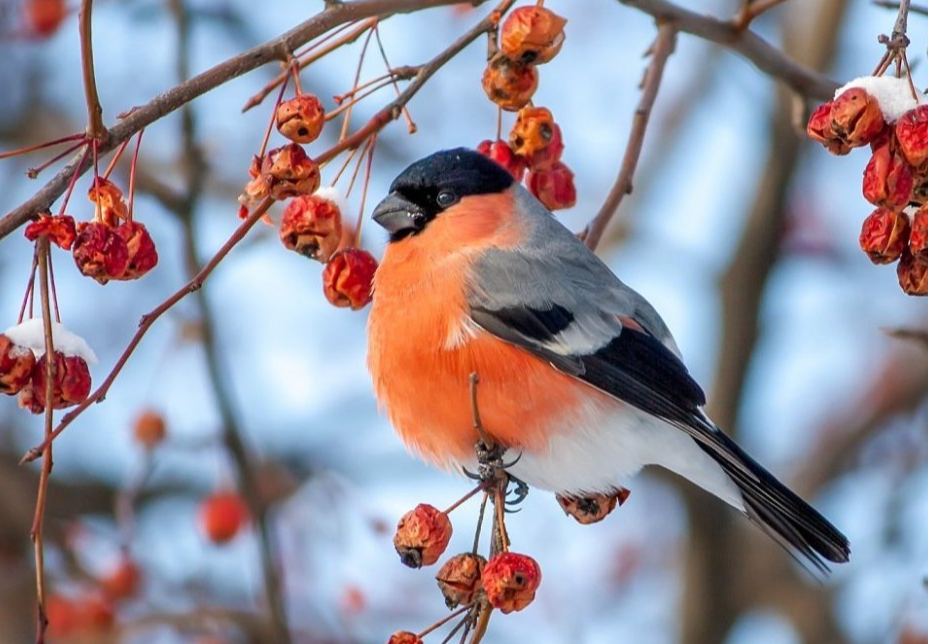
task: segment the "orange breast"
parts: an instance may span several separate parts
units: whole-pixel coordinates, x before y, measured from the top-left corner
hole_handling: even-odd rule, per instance
[[[466,200],[438,217],[420,235],[389,245],[375,279],[375,292],[369,325],[369,364],[377,397],[408,448],[439,464],[472,460],[477,436],[472,426],[469,384],[470,373],[479,374],[478,401],[486,432],[506,446],[532,452],[545,449],[548,436],[593,390],[524,351],[471,326],[468,333],[462,326],[467,317],[465,283],[474,259],[485,247],[517,244],[520,235],[503,216],[509,195],[480,198],[480,209]]]

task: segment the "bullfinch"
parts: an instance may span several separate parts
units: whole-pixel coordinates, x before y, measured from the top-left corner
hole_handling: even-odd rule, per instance
[[[389,241],[374,279],[374,298],[369,320],[368,363],[377,399],[408,448],[434,464],[459,471],[475,467],[478,435],[472,424],[470,375],[479,375],[479,409],[486,435],[520,457],[507,470],[528,485],[573,497],[616,491],[646,465],[658,465],[679,475],[733,506],[789,551],[825,571],[829,562],[848,562],[849,542],[829,521],[769,473],[711,421],[704,411],[705,394],[686,368],[667,326],[647,300],[625,284],[500,165],[470,149],[440,151],[411,165],[395,179],[386,198],[374,210],[373,219],[389,232]]]

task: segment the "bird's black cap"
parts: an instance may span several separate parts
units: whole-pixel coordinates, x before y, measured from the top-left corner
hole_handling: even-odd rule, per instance
[[[390,232],[392,242],[420,232],[442,211],[466,196],[499,193],[509,188],[515,181],[508,171],[482,154],[468,148],[456,148],[435,153],[410,165],[391,183],[390,194],[375,208],[373,219]]]

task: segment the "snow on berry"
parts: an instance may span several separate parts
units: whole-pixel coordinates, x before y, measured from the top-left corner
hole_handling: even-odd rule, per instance
[[[836,90],[835,95],[835,100],[850,89],[859,88],[864,90],[877,101],[885,120],[890,123],[895,122],[906,112],[913,109],[926,101],[924,95],[917,91],[914,98],[908,79],[902,78],[897,78],[890,76],[866,76],[852,80]]]
[[[6,329],[3,334],[18,346],[30,349],[37,358],[44,356],[45,350],[44,321],[39,318],[34,318]],[[89,364],[97,364],[97,357],[87,342],[83,338],[67,329],[63,324],[52,321],[52,337],[55,351],[60,352],[67,357],[77,356],[82,358]]]

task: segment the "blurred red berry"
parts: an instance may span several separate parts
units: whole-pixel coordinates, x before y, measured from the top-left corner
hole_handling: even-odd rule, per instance
[[[119,279],[127,269],[129,262],[129,250],[124,239],[109,226],[97,221],[79,223],[77,227],[77,236],[72,249],[73,258],[80,272],[84,275],[92,278],[102,285],[113,279]]]
[[[482,83],[483,88],[489,99],[504,110],[511,111],[516,111],[525,106],[531,99],[538,87],[538,73],[536,68],[510,59],[498,51],[489,62],[483,76]]]
[[[573,180],[574,176],[571,170],[563,163],[558,161],[553,164],[549,170],[530,171],[526,181],[528,188],[533,195],[550,210],[566,209],[574,206],[576,202],[576,189]]]
[[[397,631],[388,640],[387,644],[424,644],[423,640],[414,633],[407,631]]]
[[[468,605],[474,600],[474,596],[481,587],[481,577],[486,561],[482,556],[468,552],[456,555],[444,563],[435,576],[440,590],[444,596],[447,607],[453,609],[460,605]]]
[[[497,163],[507,170],[513,176],[516,181],[521,181],[527,168],[525,159],[514,153],[507,142],[500,140],[493,141],[487,140],[483,140],[476,148],[478,152],[489,158]]]
[[[147,449],[152,449],[161,443],[165,438],[167,433],[166,426],[163,416],[154,410],[146,409],[141,412],[136,418],[133,425],[133,433],[135,440]]]
[[[86,360],[79,356],[65,356],[60,350],[53,353],[53,381],[52,388],[53,394],[52,405],[54,409],[61,409],[81,403],[88,397],[91,387],[91,377]],[[37,358],[33,369],[30,384],[19,392],[19,406],[37,414],[43,412],[46,407],[47,367],[44,355]]]
[[[860,246],[874,264],[884,264],[893,262],[900,258],[908,243],[910,226],[908,216],[903,213],[881,208],[872,213],[864,220],[859,239]]]
[[[318,138],[325,122],[325,110],[320,100],[313,94],[302,94],[280,104],[276,111],[276,125],[279,132],[284,136],[294,142],[304,144],[310,143]]]
[[[30,383],[36,360],[34,354],[30,348],[17,345],[5,335],[0,334],[0,394],[15,395]]]
[[[246,505],[237,493],[230,491],[220,491],[214,493],[202,501],[199,512],[200,524],[206,537],[215,544],[222,544],[229,542],[240,532],[248,517],[248,510]]]
[[[447,515],[431,505],[421,504],[400,518],[394,537],[394,546],[403,564],[412,568],[418,568],[436,563],[447,547],[453,532],[452,525]]]
[[[540,64],[548,62],[559,52],[565,38],[564,30],[567,20],[544,7],[536,6],[525,6],[513,10],[504,22],[500,30],[499,43],[501,51],[510,58],[526,64]]]
[[[905,293],[915,296],[921,296],[928,295],[928,259],[921,255],[913,255],[908,252],[904,252],[897,266],[897,275],[900,286]]]
[[[97,595],[70,597],[58,594],[52,594],[47,597],[45,608],[48,624],[47,636],[51,642],[74,641],[97,641],[101,635],[113,627],[115,614],[112,604],[108,598]]]
[[[367,305],[372,300],[372,287],[374,275],[378,266],[377,261],[365,250],[354,248],[347,248],[336,253],[327,264],[322,274],[324,293],[329,302],[338,307],[349,307],[353,310],[357,310]]]
[[[144,275],[156,266],[159,258],[155,244],[146,227],[141,223],[133,220],[124,222],[115,228],[115,233],[126,243],[128,254],[128,260],[126,268],[123,273],[113,279],[126,280],[134,280]]]
[[[279,231],[280,240],[286,248],[305,256],[326,263],[337,250],[341,241],[342,231],[341,213],[336,203],[326,198],[314,194],[295,197],[288,202],[283,214]]]
[[[833,101],[831,109],[831,125],[833,133],[840,139],[852,147],[867,145],[879,135],[884,128],[885,122],[878,100],[862,88],[853,88],[845,91]]]
[[[534,559],[526,555],[509,552],[505,552],[492,557],[485,567],[482,576],[482,584],[490,604],[505,614],[524,609],[532,602],[541,581],[541,569]]]
[[[141,568],[129,557],[123,557],[114,568],[107,573],[100,581],[101,590],[106,597],[114,601],[118,601],[133,598],[137,594],[141,584],[142,578]]]
[[[42,235],[48,236],[50,241],[65,250],[70,250],[76,238],[76,231],[74,219],[70,215],[53,216],[46,214],[42,214],[37,221],[32,222],[26,226],[24,233],[26,238],[31,241],[35,241]]]
[[[67,15],[67,8],[65,0],[27,0],[23,6],[24,19],[29,32],[37,36],[48,37],[55,33]]]
[[[864,197],[872,204],[888,208],[901,209],[908,204],[912,196],[914,188],[914,181],[911,168],[902,156],[893,152],[888,143],[874,150],[871,160],[864,171],[862,191]]]
[[[923,165],[928,158],[928,105],[921,105],[907,112],[896,122],[895,133],[899,148],[906,159],[913,167],[918,168]]]

